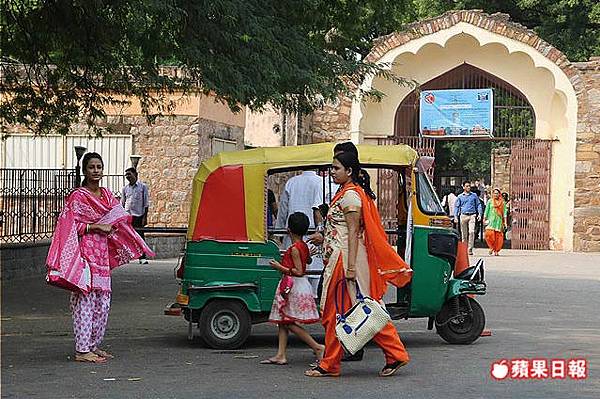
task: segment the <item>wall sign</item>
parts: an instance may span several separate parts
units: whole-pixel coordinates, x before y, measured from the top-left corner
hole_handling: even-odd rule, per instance
[[[493,137],[493,89],[452,89],[450,90],[428,90],[420,93],[420,133],[422,137],[442,138],[458,138]]]

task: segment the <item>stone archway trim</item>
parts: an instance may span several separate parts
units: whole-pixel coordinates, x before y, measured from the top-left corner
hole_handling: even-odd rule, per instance
[[[414,40],[449,28],[463,22],[520,42],[532,47],[560,68],[568,78],[578,95],[584,88],[578,71],[561,51],[543,40],[533,31],[515,22],[511,22],[508,14],[501,13],[487,14],[480,10],[461,10],[447,12],[437,17],[413,23],[407,26],[403,31],[395,32],[377,39],[372,50],[366,57],[366,61],[376,62],[391,50]]]

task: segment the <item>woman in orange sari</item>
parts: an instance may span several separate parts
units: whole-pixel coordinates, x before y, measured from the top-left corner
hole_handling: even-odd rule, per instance
[[[489,254],[492,255],[498,256],[504,242],[504,231],[507,227],[507,209],[500,190],[497,188],[493,190],[492,199],[488,200],[484,215],[484,220],[485,230],[484,237],[489,249]]]
[[[343,349],[335,334],[336,318],[336,302],[345,304],[345,308],[339,311],[346,313],[352,305],[351,298],[355,298],[355,284],[347,284],[348,290],[339,290],[344,296],[343,303],[340,293],[335,289],[338,282],[342,280],[357,282],[363,294],[381,302],[388,283],[401,287],[410,281],[412,271],[389,244],[378,212],[373,201],[375,197],[369,186],[369,182],[360,173],[360,165],[357,155],[350,152],[335,154],[332,166],[332,175],[336,184],[340,184],[341,188],[332,200],[327,214],[324,247],[324,259],[323,286],[321,300],[322,323],[325,329],[325,354],[318,366],[306,371],[305,375],[311,377],[332,377],[339,376]],[[391,376],[401,367],[409,363],[409,356],[405,349],[393,324],[389,322],[372,340],[383,350],[385,357],[385,364],[379,375],[383,377]]]

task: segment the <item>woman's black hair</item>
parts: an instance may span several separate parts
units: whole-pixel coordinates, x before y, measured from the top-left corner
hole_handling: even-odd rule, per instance
[[[101,161],[102,167],[104,167],[104,163],[102,158],[99,153],[93,152],[89,152],[84,155],[82,162],[82,172],[85,172],[86,169],[88,164],[91,159],[97,159]],[[82,187],[86,186],[87,182],[86,178],[84,178],[81,184]]]
[[[350,141],[346,142],[344,142],[336,144],[334,148],[334,154],[341,152],[349,152],[354,153],[358,158],[358,150],[356,146]]]
[[[334,156],[334,159],[336,159],[347,169],[351,169],[351,177],[353,181],[359,185],[364,189],[365,193],[373,199],[376,199],[376,197],[370,186],[370,177],[365,171],[361,169],[360,163],[357,154],[351,152],[343,152]]]

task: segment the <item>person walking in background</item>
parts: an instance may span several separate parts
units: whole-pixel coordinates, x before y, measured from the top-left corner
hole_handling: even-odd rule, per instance
[[[276,228],[283,229],[287,227],[288,220],[289,216],[297,212],[302,212],[309,218],[309,228],[314,229],[318,229],[322,224],[322,218],[319,207],[323,202],[323,185],[322,178],[314,171],[303,171],[300,175],[294,176],[287,181],[283,193],[281,194],[276,221]],[[322,257],[314,257],[313,262],[309,265],[307,270],[311,272],[321,272],[323,269]],[[309,274],[308,278],[313,288],[313,293],[316,298],[319,278],[318,274]],[[288,248],[291,244],[290,237],[286,235],[283,239],[283,248]],[[315,251],[314,245],[310,243],[309,248],[311,252]]]
[[[454,223],[455,209],[455,204],[457,197],[455,193],[456,188],[452,187],[451,187],[443,198],[442,201],[442,205],[444,209],[448,214],[448,215]]]
[[[132,167],[125,170],[125,177],[129,184],[125,185],[122,190],[121,200],[121,204],[124,208],[132,217],[132,224],[142,238],[145,239],[144,231],[139,229],[141,229],[147,225],[147,219],[149,207],[149,194],[147,185],[138,180],[138,173],[136,169]],[[145,254],[140,260],[140,263],[148,264]]]
[[[274,192],[270,188],[267,191],[267,227],[274,227],[275,221],[277,219],[278,207]]]
[[[500,190],[496,188],[493,191],[493,195],[486,205],[484,217],[485,233],[485,240],[489,248],[489,253],[498,256],[504,242],[504,232],[507,227],[507,208],[501,194]]]
[[[322,358],[325,347],[314,340],[308,332],[301,327],[298,323],[307,324],[315,323],[320,320],[313,296],[311,285],[305,275],[306,267],[310,259],[309,248],[302,238],[307,233],[309,225],[309,218],[303,212],[295,212],[288,219],[288,230],[292,243],[283,256],[281,263],[274,260],[270,262],[271,266],[283,274],[278,286],[268,321],[278,324],[278,350],[275,356],[259,362],[263,364],[286,365],[287,361],[286,349],[290,330],[295,334],[313,350],[318,362]]]
[[[463,183],[463,192],[457,198],[454,209],[455,222],[460,224],[462,239],[463,242],[467,242],[468,244],[469,255],[473,255],[474,242],[476,229],[476,224],[482,217],[483,212],[481,202],[479,198],[475,193],[471,192],[471,184],[467,181]]]
[[[80,362],[103,363],[114,356],[100,348],[106,329],[111,302],[111,274],[113,269],[145,254],[153,257],[154,254],[132,227],[130,223],[131,217],[120,204],[110,190],[99,185],[103,176],[104,164],[100,155],[96,153],[88,153],[83,157],[82,166],[84,177],[81,187],[77,188],[68,196],[64,207],[58,219],[46,262],[48,270],[47,281],[51,284],[71,290],[70,307],[72,312],[76,354],[74,360]]]

